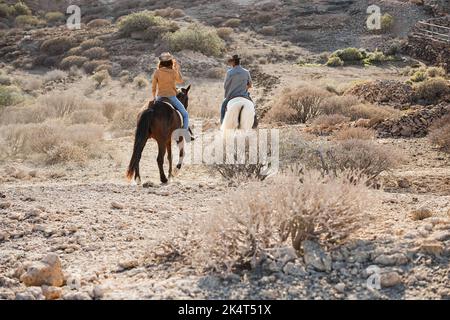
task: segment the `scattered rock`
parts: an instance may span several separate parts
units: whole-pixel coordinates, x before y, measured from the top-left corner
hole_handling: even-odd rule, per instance
[[[387,288],[396,286],[402,284],[402,277],[396,272],[389,272],[381,274],[380,279],[380,283],[383,288]]]
[[[450,231],[448,230],[442,230],[444,231],[439,231],[432,234],[431,233],[430,239],[436,241],[445,241],[450,239]]]
[[[11,203],[7,202],[1,202],[0,205],[0,209],[7,209],[11,207]]]
[[[5,241],[9,239],[9,234],[5,231],[0,231],[0,241]]]
[[[404,178],[400,179],[397,182],[399,188],[407,189],[411,187],[411,184],[408,179]]]
[[[416,110],[405,114],[400,117],[386,120],[378,124],[375,128],[378,132],[378,136],[382,138],[387,138],[391,137],[395,138],[408,137],[423,137],[427,135],[429,128],[434,121],[449,113],[450,113],[450,105],[443,103],[431,108],[425,107],[420,107]]]
[[[66,294],[64,294],[62,298],[65,300],[92,300],[90,296],[87,293],[83,292],[70,292]]]
[[[426,254],[434,255],[440,257],[444,250],[444,248],[443,244],[437,241],[428,241],[430,240],[423,242],[420,246],[418,250],[420,252]]]
[[[53,286],[59,287],[63,285],[64,279],[61,267],[61,262],[59,258],[56,254],[50,253],[40,262],[35,262],[28,266],[25,273],[20,276],[20,281],[24,283],[27,286],[40,286],[44,285]]]
[[[274,252],[273,257],[279,262],[283,265],[291,261],[294,261],[298,257],[296,252],[294,248],[292,247],[282,247],[284,248],[279,248]]]
[[[302,242],[304,254],[304,260],[306,265],[312,267],[318,271],[331,271],[332,264],[332,260],[330,255],[323,250],[317,242],[306,240]]]
[[[307,274],[307,273],[303,267],[304,266],[301,266],[292,262],[289,262],[284,266],[283,271],[286,275],[297,276],[297,277],[304,276]]]
[[[131,260],[126,260],[119,262],[119,268],[122,270],[127,270],[135,268],[139,266],[139,264],[138,260],[133,259]]]
[[[111,204],[112,209],[121,210],[125,208],[125,205],[121,203],[115,201],[114,200]]]
[[[94,287],[92,294],[94,299],[102,299],[104,297],[105,293],[105,288],[102,286],[100,285],[98,285]]]
[[[403,265],[408,263],[408,259],[405,254],[399,253],[395,253],[397,254],[386,255],[388,254],[383,254],[379,256],[374,260],[375,264],[379,264],[384,266]]]
[[[345,284],[343,283],[339,283],[335,285],[336,292],[337,290],[340,293],[344,293],[346,288]]]
[[[62,296],[62,289],[58,287],[43,285],[42,288],[42,292],[45,297],[46,300],[56,300],[61,298]]]

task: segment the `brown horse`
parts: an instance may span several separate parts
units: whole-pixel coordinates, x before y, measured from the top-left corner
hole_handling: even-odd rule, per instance
[[[159,101],[155,102],[151,101],[146,109],[141,112],[138,117],[137,130],[136,130],[133,154],[127,172],[127,176],[130,180],[134,177],[137,184],[141,184],[141,180],[139,166],[141,156],[148,139],[152,138],[157,141],[159,151],[157,159],[160,175],[160,181],[167,184],[168,180],[164,172],[164,158],[167,151],[169,164],[169,178],[173,177],[172,166],[172,141],[174,132],[182,127],[182,121],[178,113],[165,102]],[[188,94],[191,86],[181,89],[177,97],[187,110],[188,107]],[[176,169],[181,169],[183,158],[185,154],[184,149],[184,142],[186,137],[181,136],[176,140],[180,151],[180,159]]]

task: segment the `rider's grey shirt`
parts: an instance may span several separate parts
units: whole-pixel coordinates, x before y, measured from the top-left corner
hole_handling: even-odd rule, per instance
[[[239,65],[235,67],[228,70],[227,73],[224,86],[225,90],[225,99],[229,99],[235,97],[248,96],[248,87],[252,82],[251,76],[249,71],[245,69]]]

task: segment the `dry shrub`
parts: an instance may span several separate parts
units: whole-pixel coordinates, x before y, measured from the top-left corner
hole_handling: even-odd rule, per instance
[[[46,23],[45,21],[40,19],[37,17],[29,15],[20,15],[15,18],[15,25],[20,28],[33,27],[41,27],[45,25]]]
[[[234,31],[233,28],[227,27],[221,27],[216,29],[218,36],[224,40],[229,40]]]
[[[358,127],[352,127],[348,128],[345,128],[341,130],[334,134],[334,139],[337,140],[349,140],[353,139],[364,140],[372,140],[375,138],[375,134],[374,130]]]
[[[228,27],[235,28],[239,27],[241,23],[241,20],[236,18],[231,18],[224,22],[224,27]]]
[[[334,96],[327,97],[322,101],[320,107],[323,111],[324,114],[347,114],[349,109],[353,106],[359,103],[359,99],[357,97],[349,95],[345,96],[336,96],[332,95]]]
[[[273,26],[264,26],[260,29],[260,33],[264,35],[269,36],[275,35],[277,31],[275,27]]]
[[[85,124],[89,123],[100,124],[104,124],[108,122],[108,119],[102,114],[102,110],[98,109],[84,109],[82,110],[77,110],[73,112],[70,116],[70,122],[73,124]]]
[[[35,91],[41,89],[43,85],[43,81],[40,79],[34,78],[30,78],[30,77],[21,81],[21,87],[24,92],[30,93]]]
[[[140,76],[136,76],[133,80],[133,82],[136,88],[140,89],[144,89],[150,86],[150,84],[145,75],[138,75]]]
[[[91,20],[87,25],[88,28],[98,28],[107,26],[111,25],[111,21],[110,21],[106,19],[93,19],[95,20]]]
[[[430,133],[428,137],[431,142],[436,145],[440,147],[443,151],[450,152],[450,115],[446,115],[438,120],[434,121],[430,129]]]
[[[369,126],[373,126],[389,118],[397,116],[401,113],[400,111],[390,107],[386,106],[378,106],[370,104],[359,104],[350,107],[350,109],[343,113],[351,118],[351,120],[368,119],[370,120]]]
[[[42,96],[38,98],[37,104],[41,110],[39,113],[46,118],[63,118],[69,116],[75,111],[82,108],[88,108],[89,104],[87,100],[78,92],[63,92],[59,93],[53,93]]]
[[[65,72],[61,70],[56,70],[58,69],[47,72],[44,76],[43,79],[45,83],[56,81],[59,81],[67,78],[68,76],[69,75]]]
[[[190,256],[197,267],[223,272],[230,272],[245,269],[255,268],[262,264],[268,255],[272,255],[277,249],[285,248],[289,241],[295,250],[299,250],[303,240],[314,239],[326,245],[332,245],[349,237],[360,225],[364,216],[364,210],[367,206],[367,189],[363,183],[350,182],[347,177],[336,177],[324,176],[315,170],[299,176],[294,170],[265,183],[251,183],[229,196],[216,213],[192,227],[196,233],[202,235],[194,244],[186,247]]]
[[[93,47],[89,49],[88,49],[82,53],[82,56],[88,58],[92,60],[99,60],[107,58],[109,55],[109,54],[104,48],[100,47]]]
[[[112,63],[108,60],[95,60],[91,61],[88,61],[83,64],[83,68],[84,70],[87,74],[91,74],[101,66],[105,65],[109,65]]]
[[[108,101],[104,101],[102,105],[102,115],[110,121],[112,121],[116,112],[126,105],[127,104],[123,103],[113,100],[106,100]]]
[[[102,47],[103,45],[103,41],[99,39],[89,39],[84,41],[80,44],[80,48],[83,50],[86,50],[97,47]]]
[[[48,164],[53,164],[61,162],[78,162],[87,160],[90,157],[95,155],[98,143],[103,137],[103,130],[100,126],[92,125],[76,125],[68,126],[60,121],[49,121],[44,123],[15,125],[5,126],[0,129],[2,132],[0,144],[1,144],[2,157],[23,157],[28,158],[33,157],[39,161],[43,161]]]
[[[46,21],[51,23],[64,21],[65,17],[65,15],[61,12],[56,11],[54,12],[47,12],[44,17]]]
[[[356,172],[356,176],[367,177],[367,181],[372,181],[382,173],[390,170],[396,167],[404,161],[404,157],[397,150],[387,146],[377,144],[376,142],[369,140],[352,139],[335,142],[333,144],[315,145],[311,143],[306,143],[298,149],[297,160],[307,168],[313,169],[317,169],[327,174],[339,176],[348,171]]]
[[[440,77],[444,78],[446,75],[446,71],[444,68],[440,67],[428,67],[426,71],[427,77],[432,78],[436,77]]]
[[[138,113],[139,115],[139,109],[135,108],[122,108],[114,113],[113,120],[111,126],[112,129],[117,130],[129,130],[134,129],[136,128]]]
[[[44,53],[48,54],[49,55],[58,55],[62,54],[66,52],[77,45],[77,42],[75,38],[66,36],[63,36],[55,38],[46,40],[41,44],[40,50]]]
[[[274,100],[274,104],[267,114],[267,118],[271,121],[277,121],[289,123],[306,123],[307,121],[316,117],[322,113],[321,104],[325,98],[330,96],[330,93],[320,88],[307,86],[305,87],[301,87],[294,89],[287,89],[282,92],[281,96]]]
[[[443,78],[438,77],[432,78],[424,81],[418,84],[415,88],[418,98],[426,100],[430,102],[434,102],[439,101],[440,98],[444,97],[450,93],[450,86],[449,81]]]
[[[323,115],[319,116],[312,121],[312,125],[316,126],[325,127],[332,127],[336,125],[342,124],[350,121],[350,119],[340,114],[329,114],[331,115],[326,114],[328,115]]]
[[[77,56],[73,55],[75,56],[69,56],[65,58],[61,61],[60,66],[63,70],[68,70],[74,66],[80,68],[88,61],[88,58],[81,56]]]
[[[218,67],[215,67],[208,69],[206,76],[209,78],[214,79],[223,79],[225,76],[225,72],[224,68]]]
[[[106,70],[101,70],[99,71],[94,73],[94,74],[91,78],[94,82],[96,86],[96,88],[99,88],[106,85],[110,82],[111,78],[108,71]]]
[[[321,115],[314,119],[313,120],[310,127],[307,128],[306,132],[316,134],[322,135],[326,135],[330,134],[334,131],[340,129],[344,126],[348,126],[349,118],[339,114],[332,114],[330,115]]]
[[[412,220],[417,221],[423,220],[433,216],[433,214],[431,210],[427,208],[420,208],[415,210],[414,209],[411,213],[411,216]]]
[[[175,9],[174,11],[173,9],[170,15],[170,17],[174,18],[177,19],[175,18],[180,18],[185,16],[185,12],[181,9]]]

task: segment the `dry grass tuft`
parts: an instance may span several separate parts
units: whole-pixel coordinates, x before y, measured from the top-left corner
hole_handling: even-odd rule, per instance
[[[417,221],[423,220],[429,218],[430,216],[431,218],[433,214],[431,210],[427,208],[420,208],[415,210],[414,209],[411,213],[411,216],[412,220]]]
[[[430,133],[428,137],[431,142],[436,145],[440,147],[443,151],[450,152],[450,114],[441,118],[433,123],[430,129]]]
[[[345,128],[337,132],[333,136],[335,140],[349,140],[353,139],[364,140],[373,140],[375,137],[375,131],[370,129],[358,127],[351,127],[349,128]]]

